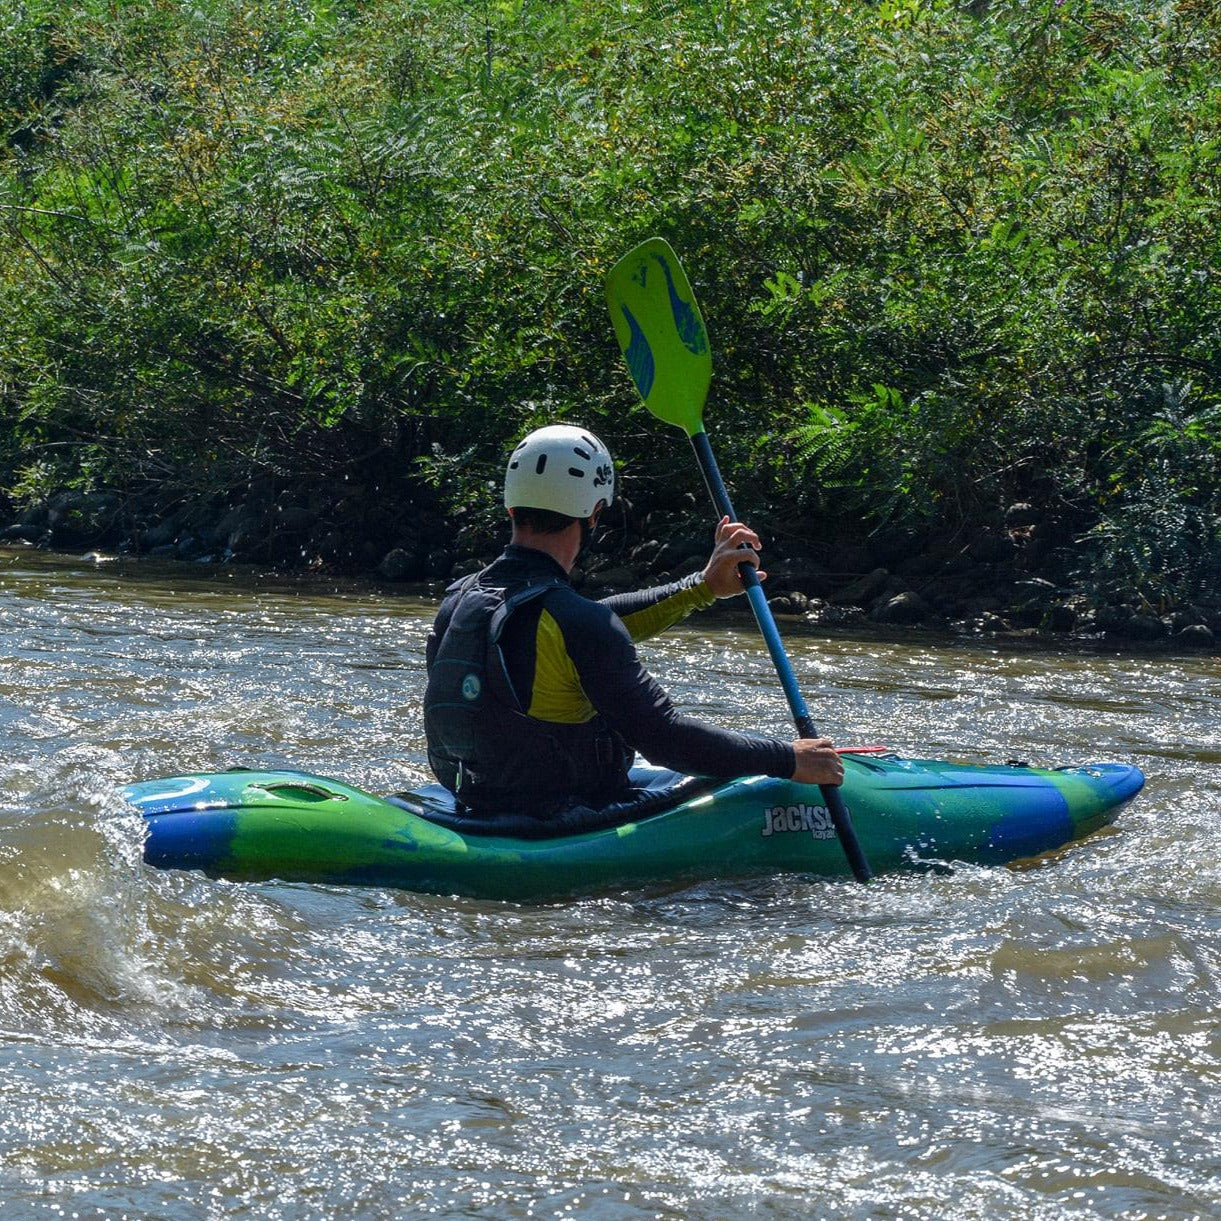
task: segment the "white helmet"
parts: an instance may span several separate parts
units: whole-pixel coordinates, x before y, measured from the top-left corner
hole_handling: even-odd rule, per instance
[[[533,508],[547,510],[578,519],[590,518],[603,501],[607,506],[614,500],[614,467],[608,448],[595,436],[584,429],[567,425],[553,425],[536,430],[525,437],[511,454],[505,479],[504,500],[506,508]]]

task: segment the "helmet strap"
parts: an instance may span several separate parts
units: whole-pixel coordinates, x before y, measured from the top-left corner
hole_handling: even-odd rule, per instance
[[[581,539],[578,557],[583,555],[595,538],[600,536],[602,510],[600,505],[590,517],[578,519],[581,533]]]
[[[578,553],[578,557],[582,555],[592,542],[595,528],[590,519],[582,518],[579,522],[581,534],[581,541]]]

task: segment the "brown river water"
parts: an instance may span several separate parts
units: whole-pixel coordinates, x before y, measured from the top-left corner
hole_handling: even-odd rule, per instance
[[[1221,676],[1216,659],[1032,650],[984,642],[836,637],[785,624],[790,654],[819,725],[843,743],[885,742],[910,755],[1056,764],[1100,758],[1137,761],[1149,783],[1112,830],[1031,869],[958,867],[951,874],[886,877],[872,885],[794,877],[529,906],[334,887],[219,882],[142,865],[139,822],[115,795],[127,780],[233,766],[293,765],[385,792],[423,778],[422,654],[432,603],[354,586],[277,582],[209,570],[94,563],[0,551],[0,1217],[213,1218],[1180,1218],[1221,1216]],[[646,660],[685,708],[735,727],[787,734],[787,711],[749,619],[690,623],[645,648]]]

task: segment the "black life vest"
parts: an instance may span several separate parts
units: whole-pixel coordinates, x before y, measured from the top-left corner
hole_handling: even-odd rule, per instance
[[[514,812],[544,819],[576,798],[603,804],[622,796],[628,788],[627,772],[634,756],[630,747],[599,715],[579,725],[549,722],[527,715],[513,686],[501,642],[508,620],[522,606],[564,585],[558,579],[508,587],[485,584],[478,573],[451,586],[429,638],[426,653],[428,680],[424,701],[424,720],[430,766],[440,782],[473,812]]]

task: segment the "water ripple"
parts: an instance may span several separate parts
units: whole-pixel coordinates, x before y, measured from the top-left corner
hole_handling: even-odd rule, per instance
[[[950,875],[885,878],[869,888],[797,877],[631,893],[536,907],[344,888],[228,883],[146,869],[139,860],[139,824],[114,798],[127,779],[235,765],[296,764],[383,792],[423,778],[422,650],[432,605],[361,589],[253,582],[186,569],[95,568],[46,557],[13,557],[0,570],[0,618],[8,643],[0,667],[0,969],[0,1193],[7,1218],[54,1211],[113,1217],[514,1217],[1189,1218],[1221,1213],[1221,1114],[1221,785],[1214,776],[1221,687],[1206,661],[1022,652],[942,642],[862,642],[791,631],[791,655],[818,722],[842,741],[887,741],[913,755],[1058,762],[1131,757],[1149,772],[1148,789],[1111,832],[1028,870],[962,868]],[[695,621],[644,648],[648,660],[685,708],[741,728],[788,734],[788,716],[766,657],[742,625]]]

